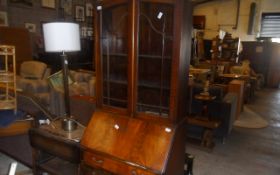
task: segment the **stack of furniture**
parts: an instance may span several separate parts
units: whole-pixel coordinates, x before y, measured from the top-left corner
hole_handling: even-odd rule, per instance
[[[101,170],[110,174],[153,174],[180,175],[184,174],[186,100],[187,100],[188,65],[190,60],[191,26],[187,21],[191,21],[191,5],[189,1],[179,0],[145,0],[115,1],[105,0],[99,2],[95,8],[95,35],[95,47],[97,91],[96,95],[97,108],[84,133],[81,143],[83,150],[82,162],[83,166],[90,174]]]
[[[232,38],[231,34],[227,33],[226,34],[222,42],[221,57],[222,60],[229,61],[236,63],[238,62],[238,56],[240,49],[240,39],[238,38]]]

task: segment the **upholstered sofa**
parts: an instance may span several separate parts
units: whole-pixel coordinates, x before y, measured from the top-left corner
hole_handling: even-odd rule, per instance
[[[221,121],[221,123],[219,127],[214,131],[216,137],[220,138],[224,141],[226,138],[230,133],[232,129],[233,123],[235,119],[236,113],[237,98],[237,94],[233,93],[227,93],[225,88],[221,86],[211,85],[209,88],[209,93],[214,96],[216,96],[215,100],[212,100],[214,101],[208,103],[208,113],[213,119],[217,119]],[[196,115],[200,114],[203,108],[203,106],[202,102],[194,98],[195,95],[201,93],[203,90],[203,84],[194,83],[193,85],[189,87],[190,91],[190,98],[191,98],[188,110],[189,115]],[[201,136],[204,128],[190,125],[188,128],[189,131],[188,134],[194,137],[198,137]]]

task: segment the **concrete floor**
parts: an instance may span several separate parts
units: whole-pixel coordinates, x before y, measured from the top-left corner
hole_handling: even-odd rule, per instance
[[[234,128],[231,134],[227,139],[225,145],[218,141],[217,140],[215,149],[210,153],[194,147],[187,145],[186,150],[195,156],[194,165],[194,175],[280,175],[280,90],[264,89],[257,92],[255,100],[246,105],[252,109],[268,121],[270,125],[266,128],[260,129],[250,129]],[[13,160],[0,153],[0,175],[5,174],[7,171],[9,165]],[[19,170],[24,171],[29,169],[21,165]]]
[[[19,175],[30,175],[32,174],[30,169],[22,164],[5,155],[5,154],[0,153],[0,175],[7,175],[9,171],[10,166],[12,162],[17,162],[16,174]]]
[[[280,90],[270,89],[264,89],[257,92],[254,100],[250,102],[247,106],[256,112],[269,122],[269,126],[262,129],[254,129],[234,128],[231,134],[227,139],[225,145],[217,141],[214,150],[210,153],[193,147],[188,144],[186,148],[187,152],[192,154],[195,156],[194,165],[194,169],[193,171],[195,175],[280,175]]]

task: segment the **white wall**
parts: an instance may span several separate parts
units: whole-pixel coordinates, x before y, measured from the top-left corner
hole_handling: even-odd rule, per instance
[[[237,0],[216,0],[216,1],[205,3],[194,7],[193,15],[206,15],[206,23],[204,39],[212,39],[218,34],[218,30],[221,29],[231,33],[233,37],[240,37],[241,41],[254,41],[256,37],[259,33],[260,27],[261,13],[266,12],[280,12],[280,0],[240,0],[240,9],[238,25],[238,29],[233,29],[234,24],[235,25],[237,9]],[[250,6],[253,1],[257,4],[255,20],[254,33],[253,35],[247,35],[249,16],[250,10]]]

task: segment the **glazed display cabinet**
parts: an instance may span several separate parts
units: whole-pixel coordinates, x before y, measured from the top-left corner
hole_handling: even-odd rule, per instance
[[[97,85],[96,90],[97,109],[87,127],[81,142],[83,150],[83,164],[93,169],[98,169],[111,174],[131,174],[135,175],[166,174],[179,175],[183,174],[185,143],[185,135],[187,100],[188,69],[190,58],[192,13],[191,2],[183,0],[103,0],[95,6],[94,18],[95,40],[95,56]]]

